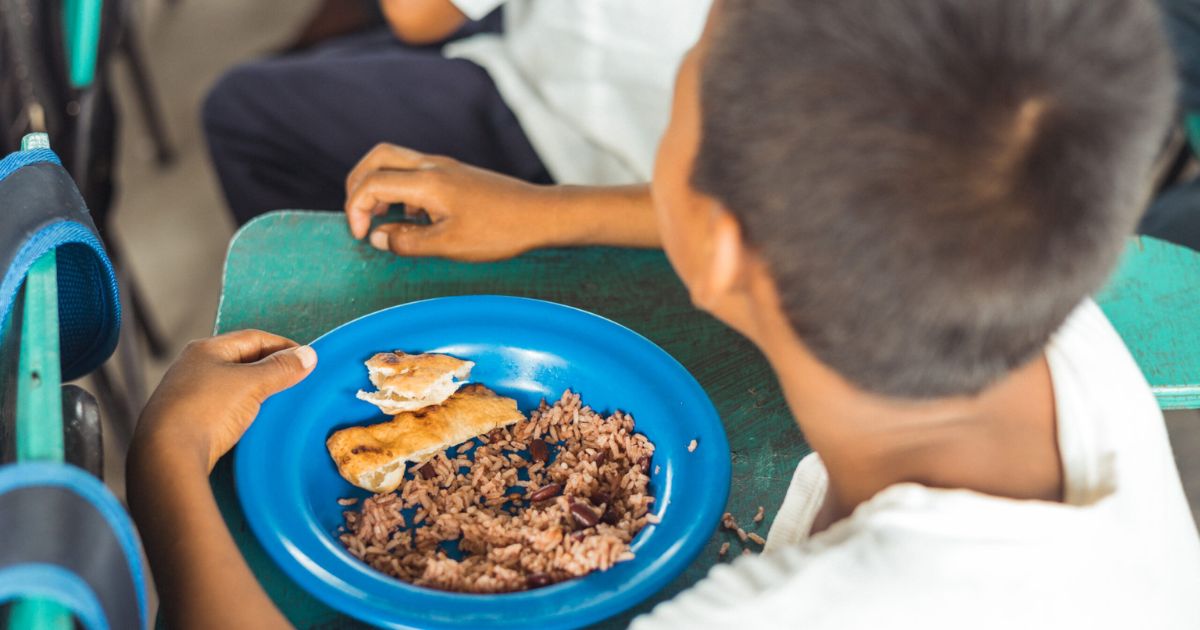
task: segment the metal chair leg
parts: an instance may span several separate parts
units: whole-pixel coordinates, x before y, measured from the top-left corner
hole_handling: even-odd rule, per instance
[[[121,340],[112,359],[91,374],[97,395],[107,408],[113,411],[109,423],[111,430],[108,438],[112,443],[113,452],[124,453],[127,449],[143,405],[146,400],[138,330],[143,324],[137,320],[136,308],[122,318]],[[130,303],[130,283],[126,282],[123,274],[118,267],[118,273],[121,278],[121,303]],[[114,368],[119,369],[122,388],[118,387],[113,372]]]
[[[124,452],[127,448],[142,407],[146,401],[144,374],[138,329],[144,329],[144,322],[140,322],[135,308],[121,320],[121,340],[115,352],[115,358],[120,369],[125,395],[124,418],[115,418],[111,424],[113,431],[111,436],[116,452]],[[122,304],[131,304],[132,284],[127,281],[127,274],[118,268],[117,272],[121,275],[120,290]]]
[[[131,405],[122,389],[118,387],[113,375],[114,366],[106,363],[90,375],[98,399],[104,408],[111,411],[111,424],[115,427],[126,426],[131,428],[136,421],[136,415],[132,415]]]
[[[140,331],[146,343],[147,349],[151,356],[156,359],[166,358],[169,351],[169,346],[162,333],[158,329],[145,305],[140,288],[132,279],[129,273],[125,271],[126,285],[128,289],[128,299],[126,303],[130,305],[136,324],[136,329]]]
[[[122,303],[128,307],[127,311],[136,325],[131,333],[140,333],[146,341],[147,348],[151,356],[156,359],[166,358],[170,349],[165,337],[159,329],[146,305],[141,291],[124,262],[122,252],[116,239],[109,238],[106,243],[109,256],[121,282],[122,292]]]
[[[166,129],[144,60],[133,24],[128,22],[124,27],[118,45],[128,62],[129,71],[134,85],[136,99],[148,130],[155,147],[156,159],[159,165],[164,167],[170,165],[175,160],[175,152],[168,139]]]

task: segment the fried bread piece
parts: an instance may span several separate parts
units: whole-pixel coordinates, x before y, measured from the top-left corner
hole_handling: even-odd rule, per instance
[[[401,483],[407,464],[423,462],[440,451],[497,428],[511,424],[523,419],[515,400],[498,395],[483,385],[471,383],[455,393],[441,405],[398,414],[389,422],[363,427],[351,427],[337,431],[328,438],[326,445],[341,475],[352,484],[376,493],[384,493],[394,491]]]
[[[378,390],[374,392],[359,391],[355,397],[378,406],[385,414],[392,415],[440,404],[458,389],[469,375],[475,363],[440,354],[407,354],[398,351],[376,354],[366,361],[370,380]]]

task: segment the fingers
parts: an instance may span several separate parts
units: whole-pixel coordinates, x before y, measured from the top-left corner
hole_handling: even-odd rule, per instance
[[[371,233],[370,242],[375,248],[400,255],[421,257],[434,256],[444,256],[452,253],[447,230],[446,223],[437,223],[427,226],[397,223],[379,226]]]
[[[372,172],[364,176],[349,194],[346,201],[345,210],[352,234],[360,239],[366,236],[370,226],[371,216],[384,213],[388,206],[394,203],[403,203],[410,207],[428,207],[437,201],[435,186],[436,177],[431,170],[409,171],[389,171],[385,170]]]
[[[195,342],[192,345],[196,350],[225,361],[237,363],[251,363],[280,350],[298,346],[296,342],[286,338],[259,330],[247,329],[224,334]]]
[[[253,373],[254,385],[261,400],[296,384],[308,375],[316,364],[318,356],[310,346],[298,346],[277,351],[247,366],[248,370]]]
[[[421,168],[426,160],[426,155],[414,150],[390,144],[379,144],[367,153],[356,165],[349,174],[346,181],[346,193],[348,197],[364,177],[371,172],[382,169],[411,170]]]
[[[416,170],[431,167],[433,158],[416,151],[390,144],[380,144],[365,155],[347,176],[346,187],[347,202],[345,208],[350,229],[356,240],[366,236],[371,216],[385,212],[389,204],[396,200],[381,203],[377,202],[366,208],[352,205],[351,200],[355,192],[367,178],[378,172]]]

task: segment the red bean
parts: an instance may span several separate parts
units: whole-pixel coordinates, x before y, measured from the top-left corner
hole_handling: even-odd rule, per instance
[[[620,520],[620,516],[610,504],[605,510],[599,521],[609,525],[616,525]]]
[[[530,590],[547,586],[553,583],[552,577],[544,573],[535,573],[527,576],[526,579],[526,585]]]
[[[549,456],[548,445],[543,439],[534,439],[529,446],[529,451],[531,456],[535,461],[542,462],[546,462]]]
[[[562,486],[559,484],[553,483],[539,489],[529,496],[529,500],[532,502],[536,502],[546,500],[560,495],[562,491]]]
[[[583,527],[593,527],[599,520],[597,514],[591,509],[580,503],[575,503],[571,505],[570,511],[575,520]]]
[[[644,473],[648,473],[650,466],[650,456],[643,456],[636,461],[639,470]]]
[[[420,467],[419,467],[417,472],[420,474],[423,479],[428,480],[433,478],[437,475],[433,468],[432,463],[427,463]]]

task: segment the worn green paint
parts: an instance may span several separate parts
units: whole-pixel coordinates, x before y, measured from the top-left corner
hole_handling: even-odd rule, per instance
[[[1200,253],[1150,237],[1131,239],[1116,273],[1097,297],[1099,304],[1122,337],[1148,380],[1163,409],[1188,409],[1200,407]]]
[[[484,293],[536,297],[583,308],[619,322],[643,334],[674,356],[698,379],[716,405],[729,437],[733,459],[733,478],[728,510],[746,524],[761,504],[773,515],[785,492],[797,461],[810,451],[791,418],[774,375],[758,351],[742,337],[695,308],[661,252],[599,248],[540,251],[501,263],[471,264],[432,259],[405,259],[382,253],[349,237],[341,214],[288,211],[262,216],[239,231],[229,248],[215,332],[255,327],[308,342],[341,323],[382,308],[431,297]],[[298,627],[349,628],[361,625],[325,607],[294,584],[269,559],[250,532],[234,493],[229,458],[223,459],[211,479],[221,510],[244,556],[279,607]],[[732,542],[732,557],[741,551],[739,542],[722,530],[714,536],[691,567],[653,599],[603,625],[617,627],[697,581],[718,561],[717,550],[722,542]],[[1115,287],[1136,285],[1114,300],[1125,328],[1148,321],[1135,315],[1130,323],[1124,313],[1136,315],[1138,298],[1136,278],[1123,273]],[[1162,392],[1169,377],[1198,374],[1183,352],[1164,358],[1180,369],[1157,371],[1154,365],[1143,365]],[[1139,256],[1165,256],[1158,243],[1132,253],[1126,265],[1154,265]],[[765,535],[771,517],[753,529]],[[1162,317],[1191,315],[1171,308]],[[1192,344],[1190,357],[1200,357],[1200,344]],[[1164,350],[1144,356],[1164,356]]]
[[[60,348],[56,251],[51,250],[35,261],[26,275],[21,298],[24,302],[14,313],[19,312],[20,329],[16,381],[16,397],[14,431],[16,461],[44,460],[61,462],[64,457],[61,393]],[[56,601],[44,598],[26,598],[14,601],[9,614],[8,627],[17,630],[66,630],[73,627],[73,613]],[[20,143],[22,151],[49,147],[48,134],[38,132],[25,135]],[[17,323],[8,315],[0,332],[4,337],[0,347],[9,347],[8,338]],[[0,383],[2,388],[7,378],[7,373]]]
[[[24,309],[21,324],[21,348],[18,366],[17,403],[15,436],[17,461],[43,460],[62,461],[64,454],[62,423],[56,256],[51,250],[37,260],[27,273],[24,286]]]
[[[23,136],[21,142],[21,151],[27,151],[37,149],[49,149],[50,147],[48,134],[44,132],[33,132]]]
[[[26,276],[23,293],[24,303],[21,321],[21,342],[18,362],[15,436],[17,461],[62,461],[64,456],[62,422],[56,253],[52,249],[34,262]],[[54,600],[38,598],[16,600],[10,612],[8,627],[18,630],[66,630],[74,626],[72,613]]]

